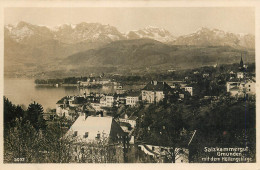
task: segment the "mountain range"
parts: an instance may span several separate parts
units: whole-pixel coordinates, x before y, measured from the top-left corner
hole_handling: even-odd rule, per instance
[[[25,74],[33,74],[36,72],[45,72],[59,70],[77,69],[78,66],[101,66],[122,67],[127,66],[142,67],[159,66],[166,63],[173,63],[182,67],[187,64],[187,59],[200,65],[213,63],[225,56],[227,61],[231,62],[230,58],[236,56],[242,51],[254,51],[255,45],[255,39],[254,35],[246,34],[235,34],[216,29],[202,28],[192,34],[180,36],[175,36],[165,29],[149,26],[143,29],[130,31],[126,33],[121,33],[116,27],[97,23],[87,23],[83,22],[75,25],[69,24],[65,24],[51,28],[46,26],[35,25],[25,22],[20,22],[15,25],[5,25],[4,32],[4,40],[5,72],[9,75],[15,74],[22,71]],[[254,60],[251,56],[250,61]]]

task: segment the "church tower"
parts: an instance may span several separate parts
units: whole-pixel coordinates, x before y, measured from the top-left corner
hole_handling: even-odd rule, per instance
[[[242,52],[241,54],[241,58],[239,66],[239,71],[244,71],[244,65],[242,57]]]
[[[242,54],[241,54],[240,67],[244,67],[244,63],[242,58]]]

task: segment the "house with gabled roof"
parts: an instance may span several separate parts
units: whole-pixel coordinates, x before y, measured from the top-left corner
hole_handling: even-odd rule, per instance
[[[149,103],[159,103],[157,102],[161,101],[166,98],[169,91],[171,91],[171,88],[166,82],[152,81],[146,85],[142,90],[142,101],[145,101]]]
[[[92,154],[95,158],[95,152],[87,152],[85,151],[91,149],[94,151],[102,149],[102,152],[108,152],[109,157],[104,157],[105,162],[110,162],[111,157],[116,157],[117,162],[125,162],[125,156],[124,152],[126,152],[128,147],[128,137],[117,122],[111,117],[106,117],[98,116],[100,117],[92,116],[86,116],[85,114],[81,114],[73,124],[69,130],[66,135],[72,137],[74,142],[73,150],[71,155],[73,162],[78,162],[82,160],[89,162],[93,162],[93,160],[89,160],[93,157],[88,155]],[[87,157],[86,156],[87,154],[88,160],[83,160]]]
[[[196,130],[187,132],[184,128],[181,132],[181,139],[180,143],[176,143],[175,147],[169,146],[160,145],[151,143],[150,141],[144,141],[140,143],[137,144],[139,149],[140,150],[144,152],[147,156],[153,157],[153,159],[157,161],[162,163],[166,161],[172,161],[173,158],[175,163],[188,163],[190,162],[189,157],[189,146],[192,142],[195,136],[196,132]]]
[[[117,140],[125,135],[121,128],[120,127],[115,120],[111,117],[103,117],[89,116],[87,117],[83,115],[82,115],[78,117],[78,118],[73,124],[70,129],[68,133],[72,133],[75,138],[76,136],[81,140],[87,142],[92,142],[94,141],[108,139],[108,142],[117,142]]]

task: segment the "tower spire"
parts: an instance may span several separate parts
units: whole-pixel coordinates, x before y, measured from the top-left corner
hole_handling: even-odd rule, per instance
[[[241,54],[240,67],[243,68],[244,64],[243,65],[242,53]]]
[[[242,56],[242,52],[241,54],[241,58],[239,66],[239,71],[245,71],[243,60]]]

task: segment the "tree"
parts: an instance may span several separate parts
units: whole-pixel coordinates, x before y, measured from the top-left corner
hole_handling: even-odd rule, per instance
[[[13,126],[14,124],[15,119],[18,118],[23,117],[24,113],[23,109],[19,105],[17,106],[12,104],[12,102],[10,102],[8,98],[4,97],[4,126],[5,130],[8,129],[8,128]]]
[[[45,129],[46,125],[45,120],[43,118],[43,113],[44,113],[42,105],[35,102],[33,103],[31,103],[28,107],[27,112],[26,119],[30,121],[30,122],[37,131],[39,131],[41,129]]]
[[[4,162],[37,162],[37,158],[39,158],[37,152],[37,146],[40,142],[37,134],[36,131],[29,121],[24,122],[21,117],[20,119],[16,118],[14,122],[14,126],[9,129],[8,130],[5,136],[4,141]]]
[[[59,120],[48,125],[44,134],[44,144],[43,148],[47,154],[46,155],[44,159],[44,162],[63,163],[67,163],[71,161],[71,152],[74,141],[71,135],[66,135],[67,129],[67,127],[65,127],[65,122],[67,122],[63,119],[59,119]]]
[[[219,97],[218,101],[211,103],[208,107],[207,111],[199,118],[195,127],[198,131],[197,136],[194,142],[193,141],[192,153],[194,161],[201,162],[201,158],[206,156],[202,149],[206,146],[219,147],[244,147],[248,146],[249,150],[248,154],[255,162],[255,145],[256,135],[255,128],[256,124],[255,113],[256,115],[255,106],[255,102],[245,101],[240,101],[234,100],[230,98],[229,94],[224,94]]]
[[[72,136],[65,136],[65,130],[63,129],[62,122],[56,122],[53,124],[49,125],[44,134],[40,132],[42,131],[38,131],[31,125],[30,121],[16,118],[14,122],[14,127],[9,128],[4,139],[4,162],[9,163],[15,162],[32,163],[66,163],[70,162],[71,157],[70,153],[73,143]]]
[[[137,132],[137,140],[148,142],[155,145],[171,147],[172,148],[170,152],[168,152],[168,156],[169,162],[175,162],[175,155],[178,154],[175,150],[179,145],[181,141],[180,133],[185,125],[182,119],[182,109],[181,105],[177,104],[169,104],[159,103],[158,105],[152,104],[145,109],[141,111],[142,115],[141,114],[139,121],[138,119],[136,134]]]

